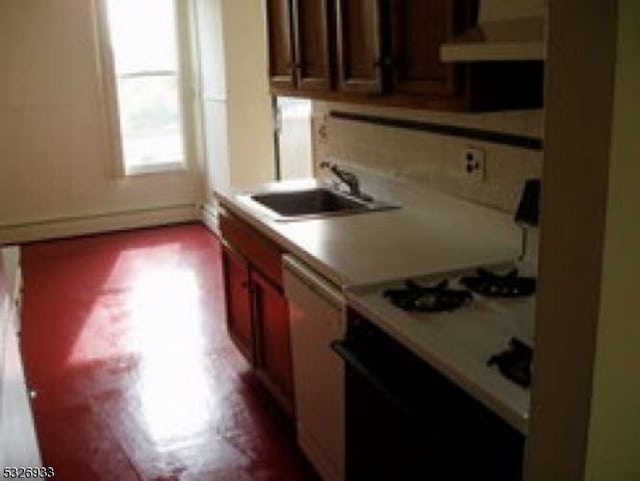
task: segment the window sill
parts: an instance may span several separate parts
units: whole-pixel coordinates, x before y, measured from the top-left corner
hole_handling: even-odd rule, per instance
[[[124,177],[136,176],[153,174],[177,172],[183,172],[188,170],[186,163],[182,162],[171,162],[167,163],[162,163],[124,167]]]

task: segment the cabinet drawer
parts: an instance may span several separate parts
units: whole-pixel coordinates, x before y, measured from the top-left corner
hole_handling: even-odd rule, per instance
[[[281,259],[283,251],[280,247],[256,231],[244,222],[231,214],[227,212],[220,212],[219,217],[220,229],[223,237],[234,249],[240,253],[256,268],[263,274],[280,287],[282,286],[282,276]]]

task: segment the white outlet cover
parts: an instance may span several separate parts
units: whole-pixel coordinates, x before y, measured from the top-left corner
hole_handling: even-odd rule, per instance
[[[486,152],[483,148],[475,147],[467,147],[463,149],[461,161],[461,173],[468,181],[475,182],[483,182],[485,179],[486,157]]]

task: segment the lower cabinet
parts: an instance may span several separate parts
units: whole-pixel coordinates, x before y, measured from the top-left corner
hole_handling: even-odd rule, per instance
[[[230,338],[251,364],[259,378],[285,412],[293,418],[294,410],[294,399],[288,306],[282,287],[281,262],[281,249],[241,220],[228,213],[220,213],[221,232],[225,243],[222,252],[224,270],[227,322]]]
[[[254,317],[256,329],[256,359],[255,366],[259,375],[277,400],[288,413],[293,414],[293,390],[291,356],[288,309],[287,302],[280,288],[254,270],[251,275],[254,299]]]
[[[254,360],[254,334],[252,312],[252,303],[249,264],[244,258],[226,245],[223,248],[223,259],[227,320],[229,334],[234,343],[252,365]]]

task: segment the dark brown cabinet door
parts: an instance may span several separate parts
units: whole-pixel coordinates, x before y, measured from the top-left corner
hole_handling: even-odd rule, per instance
[[[393,69],[392,80],[394,92],[398,94],[419,95],[451,96],[459,92],[463,85],[463,69],[453,64],[445,64],[440,61],[440,46],[465,29],[474,24],[477,18],[478,5],[476,0],[391,0],[390,8],[391,28],[391,46]]]
[[[280,289],[254,270],[251,274],[254,288],[254,318],[257,331],[256,342],[256,369],[261,378],[279,403],[287,413],[293,414],[293,391],[289,320],[287,301]]]
[[[383,0],[337,0],[337,39],[339,90],[346,92],[373,93],[382,93],[385,87],[386,69],[389,61],[384,56],[384,47],[383,43],[385,38]]]
[[[308,91],[329,91],[332,87],[332,73],[333,69],[332,54],[332,46],[334,7],[332,0],[293,0],[293,22],[296,50],[296,60],[294,64],[298,89]]]
[[[291,0],[267,0],[266,5],[269,51],[269,72],[272,88],[291,89],[295,87],[294,70],[294,60],[295,56],[293,40],[291,18],[292,20]]]
[[[250,363],[253,363],[254,355],[254,339],[251,304],[250,280],[248,263],[244,258],[225,245],[222,252],[223,258],[227,311],[227,322],[229,334],[231,338]]]

